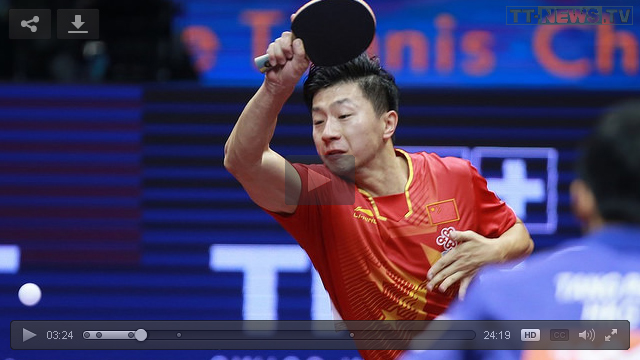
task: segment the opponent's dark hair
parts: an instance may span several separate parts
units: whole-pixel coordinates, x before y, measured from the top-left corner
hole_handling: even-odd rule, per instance
[[[640,223],[640,100],[621,104],[613,108],[603,117],[593,133],[583,145],[577,168],[578,176],[585,181],[594,193],[600,215],[607,221],[634,223]]]
[[[313,98],[319,90],[341,83],[353,82],[357,83],[364,95],[372,104],[377,115],[392,110],[398,111],[399,99],[399,91],[392,74],[383,69],[378,57],[371,57],[365,52],[356,58],[344,64],[335,66],[316,66],[312,64],[309,74],[304,83],[303,90],[303,94],[306,105],[311,111]]]

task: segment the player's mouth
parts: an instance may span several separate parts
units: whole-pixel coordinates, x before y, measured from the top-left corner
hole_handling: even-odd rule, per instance
[[[335,150],[330,150],[325,152],[324,156],[328,158],[335,158],[346,153],[346,151],[334,149]]]

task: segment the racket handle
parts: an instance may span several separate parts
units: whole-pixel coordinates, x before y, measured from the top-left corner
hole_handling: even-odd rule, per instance
[[[264,73],[271,68],[271,65],[268,60],[269,60],[269,56],[266,54],[263,55],[258,57],[254,58],[254,63],[261,73]]]

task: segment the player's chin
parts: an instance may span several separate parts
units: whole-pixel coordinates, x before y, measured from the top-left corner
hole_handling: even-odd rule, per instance
[[[321,156],[322,159],[325,165],[335,174],[346,179],[353,180],[355,172],[355,161],[353,155],[341,154],[336,154],[332,155],[325,155]]]

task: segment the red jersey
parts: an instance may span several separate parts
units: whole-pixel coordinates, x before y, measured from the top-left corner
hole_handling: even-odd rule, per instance
[[[487,182],[468,161],[450,157],[444,158],[424,152],[409,154],[397,148],[396,153],[406,158],[409,168],[409,175],[404,193],[378,197],[373,197],[361,189],[356,189],[354,205],[298,205],[294,214],[284,215],[269,212],[297,241],[308,254],[336,308],[344,320],[431,320],[443,312],[456,294],[458,289],[444,293],[426,290],[428,270],[444,253],[457,245],[447,235],[453,230],[472,230],[488,238],[496,238],[515,224],[516,217],[512,210],[492,192],[487,189]],[[333,194],[326,193],[342,186],[354,186],[336,175],[323,165],[293,164],[302,179],[301,203],[313,203],[307,197],[316,196],[330,198]],[[311,170],[326,177],[337,184],[308,191],[307,182]],[[393,358],[397,353],[371,358]]]

